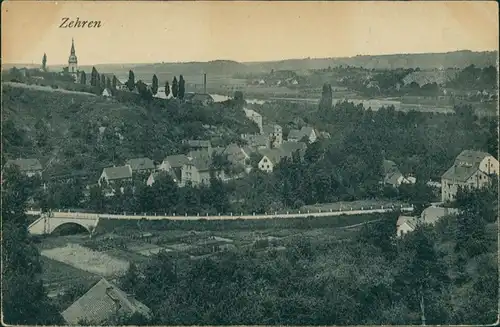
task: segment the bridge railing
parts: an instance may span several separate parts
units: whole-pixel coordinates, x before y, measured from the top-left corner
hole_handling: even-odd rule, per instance
[[[310,209],[306,210],[282,210],[271,212],[257,213],[253,212],[251,213],[235,212],[211,214],[207,212],[193,214],[170,212],[144,212],[140,213],[134,212],[121,212],[99,213],[83,213],[78,211],[66,210],[55,210],[51,212],[54,217],[66,217],[71,216],[75,218],[88,219],[95,219],[99,217],[106,218],[113,218],[118,219],[121,217],[138,217],[134,219],[141,219],[141,217],[155,217],[159,218],[164,217],[175,217],[181,219],[197,219],[219,217],[249,217],[253,216],[266,217],[293,216],[305,216],[309,215],[318,216],[328,216],[329,212],[337,214],[345,211],[347,215],[350,212],[385,212],[395,210],[399,210],[402,212],[413,212],[413,205],[408,206],[398,205],[382,205],[372,206],[367,206],[346,206],[338,208],[321,209],[319,208],[314,210]],[[41,212],[30,208],[29,213]]]

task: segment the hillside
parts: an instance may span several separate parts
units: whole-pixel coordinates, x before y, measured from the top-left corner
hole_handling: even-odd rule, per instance
[[[2,88],[3,156],[7,159],[19,157],[40,159],[48,176],[79,172],[92,175],[98,173],[102,167],[121,163],[127,159],[136,157],[147,156],[155,160],[161,160],[167,155],[177,153],[180,149],[181,140],[189,138],[207,138],[212,140],[214,144],[223,144],[237,139],[240,133],[251,131],[256,127],[244,117],[243,112],[218,104],[208,107],[199,107],[185,103],[181,104],[175,100],[154,99],[149,103],[122,98],[114,99],[86,94],[56,92],[19,86],[14,83],[4,83]]]

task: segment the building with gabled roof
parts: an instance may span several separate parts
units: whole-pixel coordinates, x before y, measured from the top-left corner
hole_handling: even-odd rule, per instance
[[[128,315],[139,314],[145,317],[146,319],[151,318],[151,311],[147,306],[128,295],[117,287],[103,278],[65,310],[61,314],[67,324],[72,325],[80,325],[82,322],[95,325],[105,325],[110,324],[115,319],[123,315]]]
[[[6,168],[13,167],[13,166],[18,168],[21,173],[29,177],[36,176],[41,176],[43,168],[39,160],[37,159],[14,159],[16,160],[11,159],[6,162],[5,166]]]
[[[263,149],[259,150],[259,154],[263,156],[262,157],[258,164],[259,169],[262,171],[268,172],[272,172],[276,166],[280,163],[281,159],[284,157],[284,153],[279,149],[275,148],[276,149]]]
[[[173,172],[178,183],[181,183],[182,173],[182,167],[189,162],[189,160],[187,156],[183,154],[179,154],[175,155],[171,155],[166,157],[162,162],[158,168],[161,171],[171,171]]]
[[[407,216],[400,216],[397,221],[396,226],[396,231],[397,237],[401,237],[406,234],[415,230],[419,222],[417,217]]]
[[[495,178],[497,178],[499,170],[499,161],[491,155],[485,152],[470,150],[463,150],[456,158],[453,164],[441,177],[441,202],[454,201],[459,187],[468,188],[480,188],[486,186]]]
[[[187,156],[188,162],[182,166],[181,175],[181,179],[180,186],[184,186],[188,184],[195,186],[202,185],[202,184],[209,185],[210,183],[210,174],[212,167],[212,153],[205,150],[190,151]],[[216,177],[223,177],[223,172],[221,171],[216,173]]]
[[[280,125],[276,124],[265,124],[267,125],[263,125],[263,134],[267,136],[269,139],[273,148],[279,147],[283,141],[282,132],[282,128]]]
[[[385,185],[389,185],[394,187],[398,187],[402,184],[411,184],[415,182],[415,178],[410,178],[412,179],[407,178],[400,172],[398,167],[397,167],[396,163],[390,160],[383,160],[382,166],[384,175],[382,182]]]
[[[141,173],[150,172],[156,169],[153,161],[146,157],[142,157],[144,158],[138,158],[130,159],[126,161],[126,165],[129,165],[134,173]]]
[[[130,165],[125,165],[123,166],[117,166],[104,168],[102,173],[98,181],[100,187],[103,183],[110,184],[119,181],[131,181],[133,172]]]

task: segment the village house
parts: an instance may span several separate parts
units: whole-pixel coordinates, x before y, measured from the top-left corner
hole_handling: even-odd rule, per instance
[[[11,159],[10,161],[9,159],[5,165],[6,168],[14,167],[13,166],[18,168],[21,173],[29,177],[37,176],[41,177],[42,173],[42,166],[39,160],[37,159],[17,159],[13,160]]]
[[[146,186],[151,186],[158,180],[163,176],[169,176],[177,185],[180,182],[177,177],[173,170],[170,170],[166,171],[159,171],[151,172],[148,177],[146,181]]]
[[[484,152],[469,150],[463,150],[456,158],[452,167],[451,167],[442,175],[441,182],[441,198],[442,202],[454,201],[459,187],[474,188],[480,188],[485,186],[492,182],[494,178],[497,178],[499,170],[499,162],[491,155]]]
[[[312,127],[308,127],[304,126],[299,130],[294,129],[290,130],[290,131],[287,138],[288,141],[297,142],[301,141],[302,139],[307,138],[307,139],[309,143],[313,143],[317,140],[318,136],[316,131]]]
[[[306,144],[302,142],[283,142],[279,148],[269,149],[258,150],[262,157],[258,164],[259,169],[266,172],[272,172],[282,159],[287,158],[291,159],[294,153],[298,153],[300,158],[302,159],[304,155],[307,148]]]
[[[261,149],[270,148],[270,140],[268,136],[267,135],[255,134],[243,134],[242,133],[241,138],[247,142],[249,146],[254,147],[258,149]]]
[[[420,217],[408,216],[403,215],[399,217],[396,225],[397,233],[398,238],[399,237],[410,232],[414,231],[419,224],[434,225],[442,218],[446,216],[458,214],[460,212],[458,209],[454,208],[439,207],[434,205],[429,206],[429,207],[422,211]]]
[[[400,172],[398,167],[393,161],[389,160],[383,160],[383,166],[384,178],[382,182],[385,185],[389,185],[396,188],[403,184],[414,184],[417,180],[413,177],[406,177]]]
[[[419,220],[415,217],[409,216],[400,216],[397,221],[396,226],[396,231],[397,237],[401,237],[406,234],[415,230],[417,226]]]
[[[197,150],[207,151],[210,155],[212,151],[212,149],[211,142],[207,140],[185,140],[183,143],[188,147],[188,151],[199,151]]]
[[[109,185],[119,181],[132,181],[132,169],[130,165],[124,165],[126,166],[110,167],[104,168],[102,173],[98,181],[99,186],[108,184]]]
[[[105,88],[102,93],[101,95],[105,97],[110,97],[112,96],[112,92],[110,88]]]
[[[258,168],[262,171],[268,172],[268,173],[272,172],[277,165],[278,165],[282,158],[283,154],[281,150],[276,148],[274,149],[263,149],[259,150],[260,155],[262,155],[262,157],[258,164]]]
[[[193,186],[206,185],[210,185],[210,171],[212,167],[212,161],[211,154],[206,151],[200,150],[198,151],[193,151],[188,154],[188,162],[182,166],[181,175],[181,179],[180,186],[185,186],[190,183]],[[220,178],[224,178],[224,175],[222,171],[216,173],[216,177]]]
[[[179,155],[174,155],[168,156],[164,159],[158,168],[161,171],[172,171],[174,175],[177,182],[178,183],[182,182],[181,181],[182,173],[182,168],[189,160],[187,156],[182,154],[177,154]]]
[[[114,285],[103,278],[82,296],[75,301],[75,302],[60,314],[68,325],[79,325],[83,322],[84,323],[95,325],[103,325],[112,324],[113,321],[121,316],[126,315],[140,314],[147,319],[151,318],[151,310],[146,306],[124,292]]]
[[[236,144],[233,143],[225,147],[218,147],[214,149],[214,152],[220,155],[227,156],[228,161],[230,162],[234,169],[242,168],[240,170],[244,170],[248,159],[251,158],[243,150],[243,149]]]
[[[268,136],[269,139],[273,148],[279,147],[282,143],[283,142],[282,133],[282,128],[280,125],[274,124],[268,124],[263,126],[263,131],[264,135]]]
[[[262,115],[261,115],[255,111],[250,109],[243,109],[247,118],[253,121],[258,125],[260,133],[263,133],[263,122]]]
[[[150,159],[146,157],[142,158],[138,158],[130,159],[126,161],[126,165],[129,165],[134,173],[149,173],[154,171],[155,167],[154,162]]]
[[[207,106],[213,103],[214,103],[214,101],[213,97],[208,94],[196,93],[186,93],[184,98],[186,102],[191,103],[196,103],[204,105],[202,106]]]

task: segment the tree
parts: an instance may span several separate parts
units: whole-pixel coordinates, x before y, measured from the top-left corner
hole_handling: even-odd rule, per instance
[[[330,84],[325,83],[323,86],[321,99],[320,101],[319,108],[320,112],[325,112],[329,111],[332,107],[333,96],[332,93],[332,89]]]
[[[178,94],[178,98],[182,100],[183,98],[184,100],[185,88],[185,81],[182,75],[181,74],[179,79]]]
[[[116,90],[118,82],[118,80],[115,75],[113,75],[112,86],[113,90]]]
[[[153,95],[156,95],[158,91],[158,79],[156,75],[154,73],[152,81],[152,85],[151,90]]]
[[[99,84],[99,76],[98,72],[95,67],[92,68],[91,77],[91,86],[98,86]]]
[[[151,100],[153,97],[151,90],[149,88],[145,83],[140,80],[139,80],[136,85],[137,85],[137,89],[141,97],[146,100]]]
[[[87,84],[86,83],[86,73],[83,71],[82,70],[80,77],[80,83],[83,85]]]
[[[29,238],[27,229],[28,223],[25,211],[25,204],[30,190],[25,177],[19,174],[18,170],[7,170],[2,177],[2,298],[3,320],[6,324],[17,325],[56,325],[62,323],[62,319],[55,307],[50,304],[40,276],[41,271],[40,254]]]
[[[176,77],[174,76],[172,83],[171,91],[174,98],[177,98],[179,90],[179,87],[178,82]]]
[[[405,299],[409,307],[420,313],[420,319],[422,324],[430,323],[432,324],[441,322],[442,317],[434,316],[439,310],[427,310],[433,306],[437,306],[436,299],[440,297],[435,294],[444,291],[450,281],[447,272],[447,268],[441,254],[435,247],[434,241],[435,237],[432,227],[426,226],[417,226],[415,231],[405,236],[402,240],[401,251],[397,260],[394,264],[400,272],[396,277],[396,289]]]
[[[133,91],[135,87],[135,76],[132,70],[129,70],[129,74],[128,81],[127,80],[126,85],[130,91]]]
[[[165,94],[167,98],[168,98],[168,97],[170,94],[170,86],[168,80],[165,85]]]
[[[47,61],[47,57],[45,53],[44,54],[42,60],[42,69],[44,72],[47,71],[46,65]]]
[[[110,90],[112,89],[111,80],[108,78],[106,78],[106,88],[110,89]]]
[[[106,76],[103,74],[101,74],[100,77],[100,81],[99,85],[101,89],[104,89],[106,86]]]

